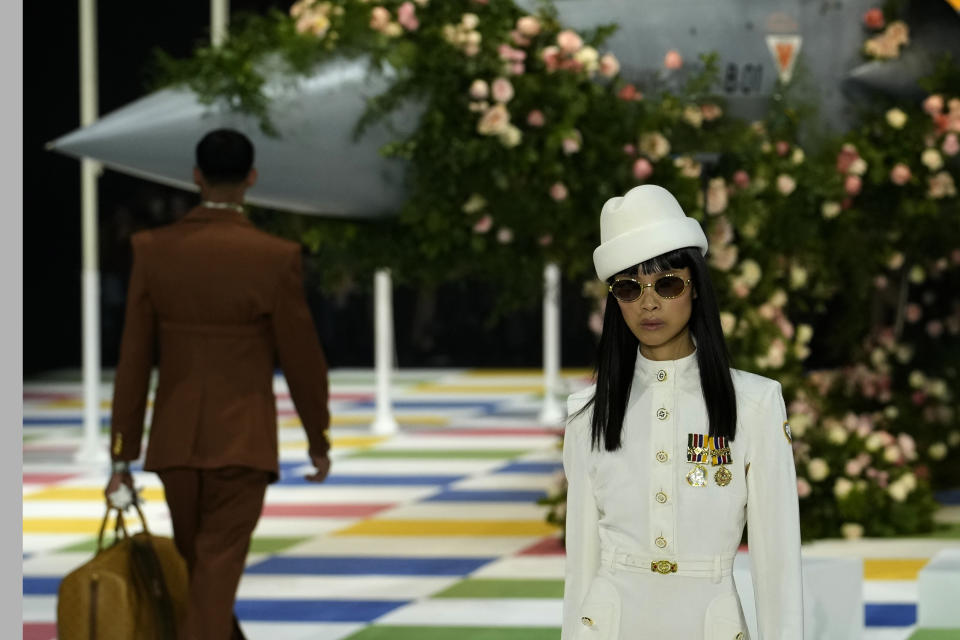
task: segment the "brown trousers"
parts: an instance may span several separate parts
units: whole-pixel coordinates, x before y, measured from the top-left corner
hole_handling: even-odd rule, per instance
[[[179,640],[243,640],[244,636],[234,616],[233,610],[239,581],[244,569],[253,531],[261,514],[265,491],[271,477],[268,472],[244,467],[228,467],[217,469],[176,468],[157,472],[163,484],[172,521],[176,546],[186,561],[190,577],[190,592],[187,613],[178,632]]]

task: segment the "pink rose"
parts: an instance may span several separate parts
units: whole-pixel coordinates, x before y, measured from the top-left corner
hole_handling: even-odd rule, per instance
[[[623,100],[628,101],[642,100],[643,96],[636,88],[633,84],[627,84],[622,87],[618,93],[618,97]]]
[[[944,140],[941,148],[944,154],[948,156],[955,156],[960,150],[960,142],[956,133],[949,133]]]
[[[415,7],[412,2],[408,1],[401,4],[397,11],[397,20],[407,31],[416,31],[419,27],[419,22],[415,14]]]
[[[493,222],[492,217],[488,214],[486,214],[477,221],[473,226],[473,230],[475,233],[482,234],[486,233],[492,228]]]
[[[849,144],[844,144],[843,147],[838,155],[836,165],[837,171],[843,174],[847,173],[851,165],[860,157],[854,146]]]
[[[960,248],[952,250],[950,255],[951,259],[954,264],[960,265]]]
[[[711,103],[706,103],[701,106],[701,111],[704,120],[709,122],[718,119],[722,114],[722,109],[718,105]]]
[[[498,48],[498,53],[501,59],[501,60],[513,62],[523,62],[526,58],[526,52],[520,49],[513,48],[506,44],[501,44]]]
[[[496,79],[492,84],[492,96],[495,101],[499,103],[508,103],[514,96],[514,89],[510,81],[502,77]]]
[[[599,312],[594,311],[591,314],[588,321],[588,325],[591,331],[595,334],[599,336],[602,332],[603,322],[603,315]]]
[[[578,130],[574,130],[562,140],[562,149],[565,155],[571,155],[580,151],[582,142],[582,136]]]
[[[923,110],[930,115],[933,116],[939,115],[943,111],[944,103],[943,97],[939,94],[932,94],[925,99],[923,103]]]
[[[790,144],[785,141],[777,141],[775,146],[777,154],[781,157],[786,155],[790,149]]]
[[[509,73],[512,75],[522,75],[525,71],[525,65],[520,62],[514,62],[509,65]]]
[[[518,46],[523,47],[527,47],[531,45],[531,40],[523,35],[517,30],[512,30],[510,33],[511,40]]]
[[[504,227],[498,230],[497,235],[497,241],[501,244],[508,244],[512,242],[514,237],[513,232],[510,228]]]
[[[499,135],[504,133],[510,125],[510,115],[506,108],[503,104],[497,104],[486,111],[478,123],[477,130],[481,135]]]
[[[866,27],[872,30],[878,30],[883,28],[885,24],[884,16],[882,10],[878,8],[872,8],[864,14],[863,20]]]
[[[883,275],[879,275],[874,278],[874,285],[876,289],[881,290],[886,289],[889,283],[887,277]]]
[[[845,467],[845,471],[846,475],[852,478],[859,476],[863,469],[863,466],[858,459],[851,459],[846,463]]]
[[[798,497],[802,499],[808,497],[811,493],[812,489],[811,486],[807,480],[803,478],[797,478],[797,489]]]
[[[532,127],[536,127],[538,128],[544,126],[545,122],[545,117],[542,111],[538,110],[533,110],[528,114],[527,119],[527,124]]]
[[[620,64],[616,57],[611,53],[607,53],[601,57],[599,71],[604,77],[611,78],[619,73],[620,69]]]
[[[550,234],[544,234],[538,239],[538,243],[541,247],[545,247],[550,246],[553,242],[553,236]]]
[[[915,405],[919,406],[923,405],[928,395],[922,391],[918,390],[912,394],[911,399]]]
[[[569,29],[560,32],[557,37],[557,44],[564,53],[571,55],[575,53],[581,49],[583,45],[583,41],[577,33]]]
[[[554,201],[559,202],[565,200],[568,196],[568,191],[565,185],[561,181],[553,184],[550,188],[549,192],[550,196]]]
[[[749,295],[750,289],[745,283],[738,281],[733,286],[733,291],[736,296],[741,299],[745,298]]]
[[[862,181],[860,177],[855,175],[848,175],[845,181],[844,186],[846,193],[852,196],[855,196],[859,194],[862,187]]]
[[[371,28],[377,31],[383,31],[391,21],[391,14],[385,7],[378,6],[371,9],[371,17],[369,25]]]
[[[679,52],[675,50],[669,50],[665,56],[664,61],[665,69],[674,70],[680,69],[683,65],[683,59]]]
[[[736,186],[741,189],[745,189],[749,186],[750,182],[750,178],[746,171],[742,170],[739,170],[733,174],[733,181]]]
[[[919,321],[922,317],[922,308],[919,304],[911,303],[907,305],[905,312],[905,316],[908,322],[915,323]]]
[[[639,158],[634,162],[632,170],[636,180],[640,181],[644,181],[651,176],[654,170],[652,164],[645,158]]]
[[[912,174],[908,166],[902,163],[897,163],[892,169],[890,173],[890,178],[893,183],[899,186],[902,186],[910,180]]]
[[[625,144],[623,147],[623,151],[625,155],[634,156],[636,155],[636,149],[635,145],[631,144]]]
[[[547,70],[551,72],[559,68],[560,62],[560,51],[558,47],[554,46],[548,46],[541,51],[541,56],[543,59]]]
[[[788,196],[795,190],[797,185],[795,179],[786,174],[780,174],[777,178],[776,183],[778,191],[783,195]]]
[[[535,37],[541,32],[541,23],[536,17],[527,15],[518,19],[516,23],[516,28],[519,33],[527,37]]]

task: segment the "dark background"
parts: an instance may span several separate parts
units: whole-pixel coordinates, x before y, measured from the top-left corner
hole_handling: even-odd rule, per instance
[[[81,366],[81,238],[79,161],[44,150],[45,143],[79,127],[79,30],[76,4],[24,3],[24,310],[24,376],[57,369]],[[446,366],[539,366],[542,361],[541,300],[532,300],[529,310],[510,314],[491,326],[487,323],[493,306],[493,284],[465,283],[443,287],[433,293],[402,287],[395,289],[394,306],[398,362],[401,367]],[[146,94],[152,85],[150,65],[156,47],[176,57],[188,56],[197,43],[208,41],[209,3],[205,0],[145,4],[116,0],[98,0],[99,76],[99,112],[104,115]],[[123,321],[123,309],[130,264],[129,239],[131,232],[172,222],[196,203],[198,196],[106,170],[99,181],[102,359],[105,368],[115,365]],[[373,362],[372,296],[362,291],[333,296],[320,290],[314,277],[306,281],[309,302],[331,366],[371,367]],[[563,293],[563,366],[591,366],[595,341],[586,326],[590,304],[580,294],[580,283],[565,283]],[[291,1],[231,0],[231,13],[289,8]],[[311,257],[307,272],[323,268],[323,256]]]

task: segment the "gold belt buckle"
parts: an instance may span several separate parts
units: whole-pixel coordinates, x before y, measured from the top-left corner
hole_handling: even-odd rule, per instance
[[[651,571],[665,575],[677,572],[677,564],[666,560],[662,560],[660,561],[653,561],[651,564]]]

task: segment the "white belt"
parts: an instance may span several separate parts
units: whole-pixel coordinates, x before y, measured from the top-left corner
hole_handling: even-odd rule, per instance
[[[718,583],[721,578],[732,575],[733,564],[736,553],[720,554],[709,556],[693,556],[673,557],[665,555],[661,556],[623,552],[616,549],[602,549],[600,557],[601,565],[633,571],[646,572],[661,575],[676,575],[709,578]]]

